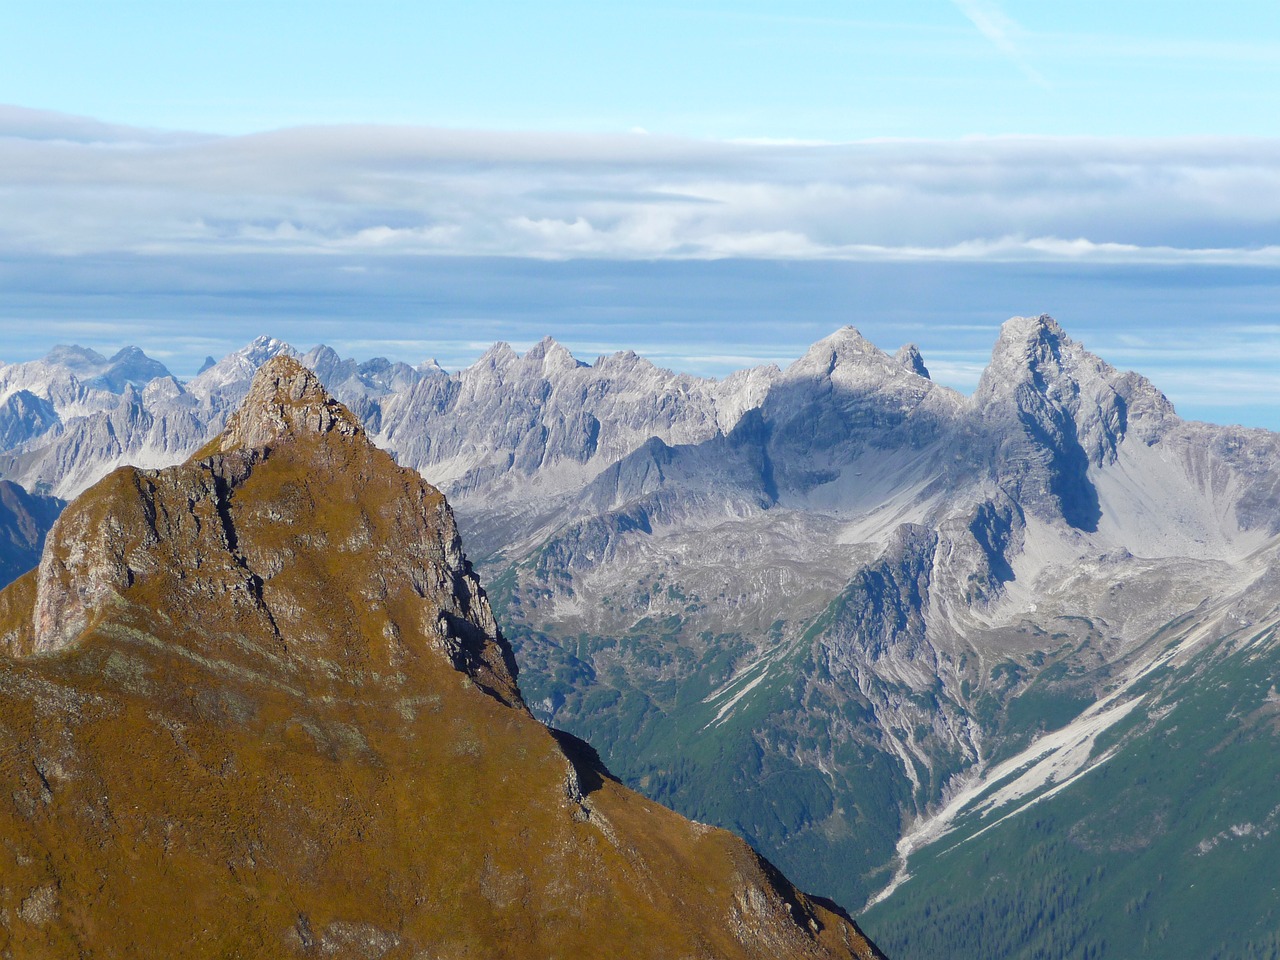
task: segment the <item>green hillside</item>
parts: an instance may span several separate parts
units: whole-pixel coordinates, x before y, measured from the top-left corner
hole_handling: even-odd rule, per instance
[[[1111,759],[1065,789],[979,834],[979,822],[964,823],[911,861],[912,879],[865,915],[866,928],[895,960],[922,960],[942,956],[995,960],[1087,960],[1095,958],[1238,960],[1272,960],[1280,955],[1280,699],[1275,685],[1280,659],[1271,634],[1248,637],[1238,649],[1210,663],[1208,655],[1154,680],[1145,703],[1097,744],[1096,751],[1118,748]]]

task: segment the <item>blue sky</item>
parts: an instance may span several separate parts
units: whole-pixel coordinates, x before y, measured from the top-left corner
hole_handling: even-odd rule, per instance
[[[755,360],[787,361],[834,327],[851,321],[885,348],[915,340],[940,379],[970,389],[1004,318],[1045,311],[1109,361],[1147,373],[1188,416],[1280,427],[1280,6],[1273,3],[1039,3],[987,0],[925,2],[511,3],[79,2],[7,3],[0,50],[0,166],[0,360],[26,359],[65,339],[105,348],[136,342],[184,372],[264,331],[306,346],[323,339],[349,352],[466,364],[494,338],[525,345],[551,333],[583,356],[631,347],[673,366],[716,375]]]
[[[1054,4],[1024,0],[753,0],[617,2],[424,2],[292,0],[125,0],[107,5],[96,0],[9,0],[0,50],[3,101],[137,125],[235,134],[302,124],[357,123],[420,124],[468,129],[624,132],[639,127],[658,133],[710,139],[750,137],[847,140],[881,136],[947,138],[977,134],[1136,136],[1278,134],[1280,121],[1280,9],[1274,2],[1146,0]]]

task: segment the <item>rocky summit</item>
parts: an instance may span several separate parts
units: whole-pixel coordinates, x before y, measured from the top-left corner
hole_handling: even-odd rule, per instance
[[[691,822],[619,785],[585,743],[547,729],[527,711],[516,683],[514,661],[461,546],[450,508],[437,490],[370,443],[360,423],[297,361],[282,355],[265,363],[227,429],[182,465],[161,470],[117,468],[71,504],[53,526],[38,567],[0,595],[0,956],[9,957],[733,957],[880,957],[839,908],[801,894],[745,843],[726,832]]]

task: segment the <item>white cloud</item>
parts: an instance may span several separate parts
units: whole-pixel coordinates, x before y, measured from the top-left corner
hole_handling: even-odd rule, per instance
[[[378,256],[444,255],[657,260],[739,258],[794,260],[1224,264],[1276,266],[1280,259],[1280,141],[1205,139],[972,138],[956,141],[877,141],[837,144],[784,144],[705,142],[644,135],[602,136],[486,133],[407,127],[312,127],[239,137],[141,136],[122,128],[95,129],[92,122],[0,110],[0,252],[9,257],[114,253],[215,256],[231,253]]]
[[[1031,65],[1016,40],[1024,34],[1020,26],[1010,18],[991,0],[951,0],[955,5],[987,39],[1012,61],[1029,79],[1042,86],[1048,86],[1047,80]]]
[[[209,135],[181,132],[152,130],[105,123],[94,119],[20,107],[14,105],[0,104],[0,136],[36,140],[104,144],[174,143],[207,141],[215,138]]]
[[[932,379],[968,393],[975,389],[986,367],[986,356],[980,356],[963,359],[959,359],[943,356],[926,356],[925,361]]]

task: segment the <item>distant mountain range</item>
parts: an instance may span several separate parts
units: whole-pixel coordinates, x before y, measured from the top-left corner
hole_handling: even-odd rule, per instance
[[[379,360],[356,364],[321,346],[300,357],[360,417],[377,443],[446,491],[521,665],[524,694],[537,715],[592,742],[623,780],[692,817],[735,829],[797,879],[853,908],[874,900],[866,925],[894,958],[937,956],[943,943],[981,957],[1173,956],[1192,944],[1200,956],[1271,957],[1280,922],[1254,867],[1277,855],[1273,689],[1280,519],[1280,437],[1268,432],[1182,421],[1157,387],[1092,355],[1046,316],[1008,321],[973,397],[934,384],[914,347],[889,356],[846,327],[785,369],[758,367],[718,381],[671,373],[626,353],[583,364],[549,339],[521,356],[501,343],[460,373]],[[218,430],[264,359],[293,349],[264,337],[183,384],[166,375],[136,383],[99,356],[78,372],[55,358],[0,369],[1,477],[67,498],[120,462],[157,465],[184,457]]]

